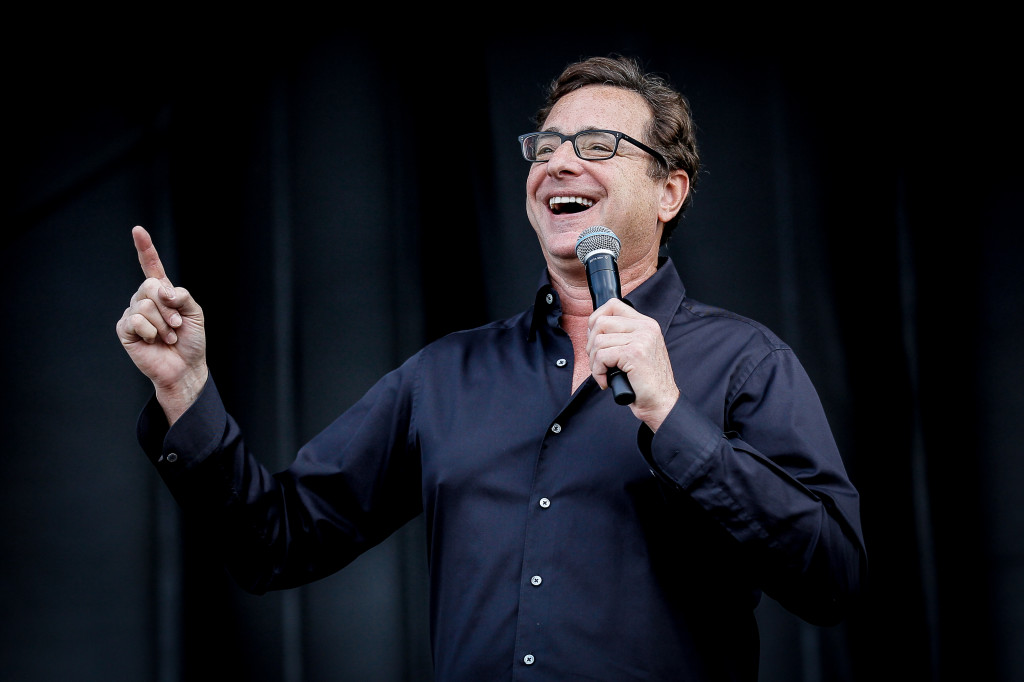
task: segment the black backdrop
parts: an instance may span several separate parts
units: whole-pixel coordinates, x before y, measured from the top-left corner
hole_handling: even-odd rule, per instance
[[[141,278],[129,233],[135,223],[149,227],[175,281],[194,292],[207,313],[211,364],[227,402],[268,466],[284,467],[299,446],[419,346],[447,332],[511,314],[528,304],[543,263],[522,207],[526,165],[517,154],[515,135],[527,131],[544,84],[572,59],[613,52],[635,55],[676,84],[692,102],[705,166],[690,210],[669,246],[692,296],[757,318],[794,346],[818,386],[853,479],[861,490],[871,572],[866,602],[843,626],[821,629],[801,624],[768,599],[761,605],[762,681],[1023,679],[1024,531],[1021,408],[1020,142],[1012,94],[1019,86],[1019,58],[998,39],[998,17],[983,26],[886,26],[816,23],[816,35],[766,26],[699,40],[688,30],[618,31],[602,39],[581,38],[591,24],[567,17],[560,25],[415,31],[295,30],[271,21],[160,31],[119,18],[103,29],[32,32],[6,44],[7,133],[2,258],[3,429],[8,443],[0,463],[0,627],[0,670],[10,680],[429,680],[423,526],[417,521],[334,577],[297,590],[254,598],[235,588],[215,560],[215,541],[183,520],[134,440],[134,423],[149,390],[118,345],[113,326]]]

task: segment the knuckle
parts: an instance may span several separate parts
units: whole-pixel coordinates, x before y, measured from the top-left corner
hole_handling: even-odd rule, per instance
[[[148,317],[140,313],[135,313],[128,318],[126,326],[129,326],[132,333],[142,337],[153,336],[156,332],[156,328]]]
[[[146,298],[138,301],[135,306],[136,312],[139,314],[143,314],[149,312],[157,312],[157,305],[151,298]]]

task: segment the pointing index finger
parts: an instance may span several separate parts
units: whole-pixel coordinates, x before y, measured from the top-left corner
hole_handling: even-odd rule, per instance
[[[142,226],[135,226],[132,231],[134,243],[138,253],[139,261],[145,276],[158,279],[169,284],[163,265],[156,248],[149,233]]]

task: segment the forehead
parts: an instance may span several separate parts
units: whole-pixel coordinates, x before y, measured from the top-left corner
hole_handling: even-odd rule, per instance
[[[646,101],[636,92],[613,86],[599,85],[589,85],[569,93],[557,101],[544,123],[542,129],[566,133],[573,133],[586,128],[609,129],[623,132],[638,138],[650,123],[651,111]]]

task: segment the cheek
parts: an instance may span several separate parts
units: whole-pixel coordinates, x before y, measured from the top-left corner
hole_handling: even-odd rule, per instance
[[[533,203],[528,196],[525,202],[525,210],[528,221],[534,230],[539,234],[540,230],[539,223],[535,214]]]
[[[647,176],[638,176],[633,178],[632,187],[632,200],[636,210],[646,213],[657,213],[660,203],[661,192],[658,186]]]
[[[533,199],[543,177],[543,168],[538,164],[533,164],[526,179],[526,189],[528,198]]]
[[[532,169],[526,180],[526,195],[525,199],[526,211],[531,221],[534,222],[534,214],[541,211],[542,207],[536,203],[537,198],[536,195],[541,183],[543,173],[536,170]]]

